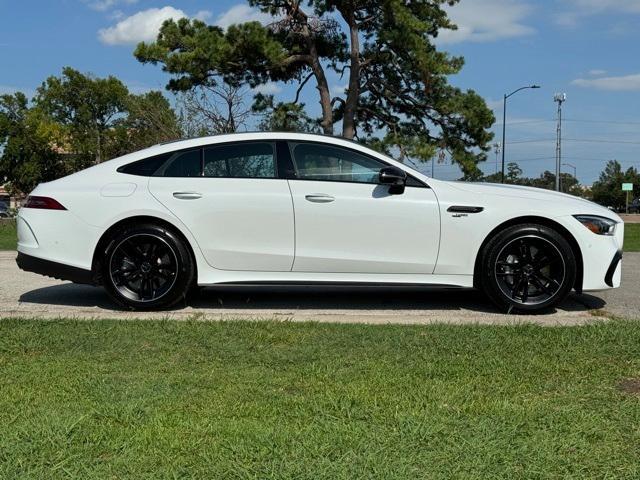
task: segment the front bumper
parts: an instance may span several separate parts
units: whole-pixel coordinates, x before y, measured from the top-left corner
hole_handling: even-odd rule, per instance
[[[91,271],[43,259],[22,253],[18,252],[16,262],[19,268],[25,271],[40,274],[62,280],[68,280],[75,283],[90,284],[95,284]]]

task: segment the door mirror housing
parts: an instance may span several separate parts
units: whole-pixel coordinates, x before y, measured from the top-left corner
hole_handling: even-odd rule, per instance
[[[389,192],[391,194],[400,194],[404,193],[407,179],[407,173],[403,170],[394,166],[389,166],[381,169],[379,173],[379,180],[380,184],[390,185]]]

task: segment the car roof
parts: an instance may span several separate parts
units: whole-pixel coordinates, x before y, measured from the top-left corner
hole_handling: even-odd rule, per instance
[[[392,160],[387,156],[371,149],[355,141],[343,138],[326,135],[307,133],[279,132],[244,132],[240,133],[223,134],[173,141],[162,143],[104,162],[100,165],[108,164],[118,167],[130,162],[161,154],[185,149],[230,142],[261,140],[311,141],[328,144],[346,146],[375,156],[388,161]]]
[[[241,132],[218,134],[214,135],[173,140],[157,144],[150,148],[162,146],[170,146],[176,149],[186,148],[195,142],[199,144],[214,143],[223,143],[229,141],[238,141],[255,139],[286,140],[308,140],[329,143],[337,143],[332,140],[349,143],[356,145],[360,145],[357,141],[331,135],[315,133],[303,133],[280,131],[249,131],[247,132]]]

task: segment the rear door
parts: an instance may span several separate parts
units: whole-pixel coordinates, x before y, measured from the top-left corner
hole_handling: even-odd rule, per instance
[[[265,271],[291,271],[294,255],[294,216],[290,191],[286,180],[278,178],[275,143],[267,141],[257,141],[214,145],[173,154],[149,181],[149,188],[152,194],[190,229],[209,264],[213,267],[226,270]]]

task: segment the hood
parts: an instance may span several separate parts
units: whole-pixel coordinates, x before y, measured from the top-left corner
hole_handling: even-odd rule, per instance
[[[568,194],[540,188],[506,184],[483,183],[473,182],[451,181],[446,183],[453,188],[463,191],[479,195],[487,195],[550,202],[556,204],[560,202],[565,205],[570,205],[576,209],[576,213],[580,213],[598,215],[612,219],[618,222],[622,222],[622,219],[616,214],[608,209],[588,200]]]

